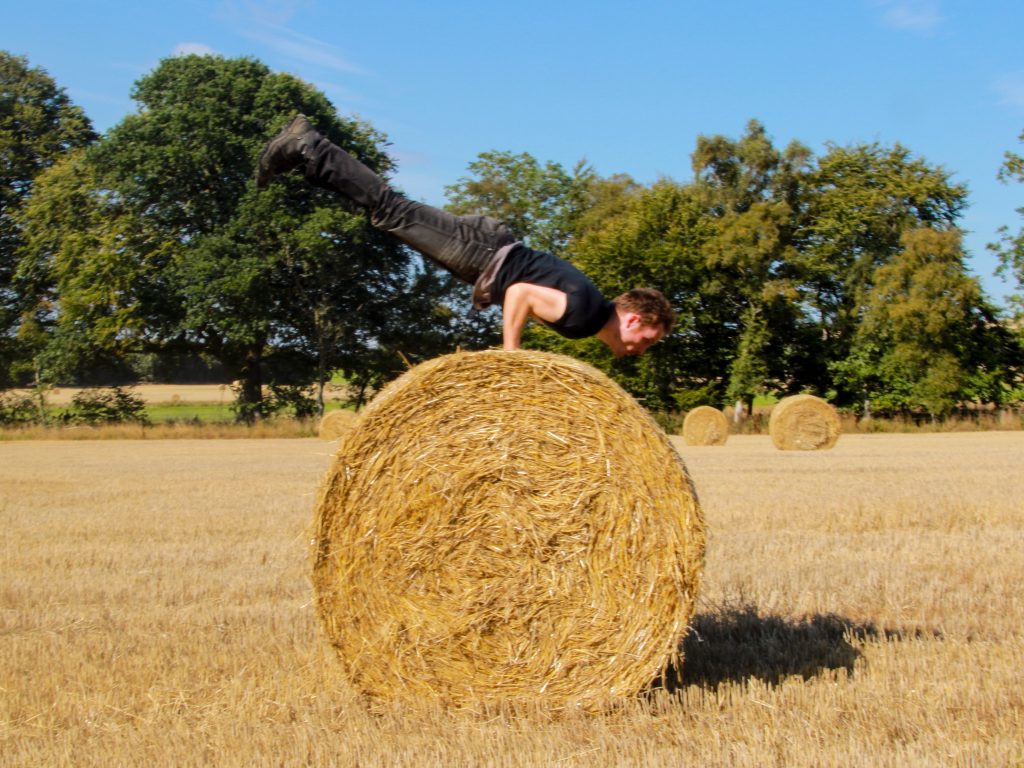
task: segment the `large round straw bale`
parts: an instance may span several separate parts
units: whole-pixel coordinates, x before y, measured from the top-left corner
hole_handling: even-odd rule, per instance
[[[728,439],[729,433],[728,421],[724,413],[719,409],[709,406],[698,406],[687,413],[683,425],[683,437],[686,444],[692,446],[711,446],[724,445]]]
[[[356,412],[346,409],[338,409],[326,413],[321,419],[318,426],[318,436],[324,440],[334,440],[341,437],[351,430],[358,418]]]
[[[343,438],[317,504],[313,582],[320,621],[354,687],[373,698],[432,696],[448,703],[546,700],[550,705],[593,707],[643,691],[669,663],[679,663],[679,647],[695,606],[705,543],[703,516],[686,468],[661,429],[633,399],[601,372],[574,359],[543,352],[490,350],[452,354],[418,365],[387,386],[362,412],[357,427]]]
[[[783,450],[811,450],[828,449],[834,446],[841,432],[841,424],[837,413],[831,405],[821,398],[807,394],[786,397],[773,407],[769,420],[769,433],[776,448]]]

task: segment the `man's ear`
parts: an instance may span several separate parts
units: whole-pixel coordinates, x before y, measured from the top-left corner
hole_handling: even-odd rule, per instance
[[[632,328],[643,324],[643,319],[641,315],[635,312],[627,312],[625,316],[625,327]]]

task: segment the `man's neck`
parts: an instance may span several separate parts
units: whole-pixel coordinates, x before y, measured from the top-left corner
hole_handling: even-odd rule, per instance
[[[609,347],[613,354],[620,354],[619,349],[622,345],[619,328],[620,328],[620,318],[617,306],[600,330],[594,335]]]

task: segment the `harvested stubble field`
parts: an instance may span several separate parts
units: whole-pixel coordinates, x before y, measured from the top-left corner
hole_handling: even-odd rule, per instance
[[[0,524],[3,532],[0,607],[0,765],[272,765],[845,766],[1022,765],[1024,750],[1024,432],[846,436],[829,452],[781,452],[764,436],[732,436],[725,447],[687,447],[677,440],[704,504],[710,535],[705,578],[682,678],[660,693],[600,715],[533,711],[444,712],[425,704],[368,711],[338,677],[338,664],[318,640],[309,585],[309,527],[316,486],[328,464],[331,444],[315,440],[0,442]]]
[[[234,394],[229,384],[137,384],[126,389],[149,404],[172,403],[229,403],[233,401]],[[46,400],[50,405],[66,406],[70,404],[76,394],[93,391],[87,388],[59,387],[46,392]],[[15,390],[20,394],[29,394],[28,390]]]

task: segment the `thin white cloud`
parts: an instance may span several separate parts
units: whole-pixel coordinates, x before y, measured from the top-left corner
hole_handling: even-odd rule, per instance
[[[202,43],[188,42],[180,43],[173,48],[172,56],[200,55],[217,55],[216,51],[207,45]]]
[[[248,39],[295,60],[341,72],[360,73],[360,68],[345,59],[337,48],[327,43],[297,32],[282,26],[253,26],[255,27],[239,29],[239,34]]]
[[[245,14],[259,23],[272,26],[285,26],[299,9],[310,6],[309,0],[242,0]]]
[[[360,73],[361,69],[345,58],[337,47],[319,39],[295,31],[288,27],[296,12],[309,5],[309,0],[225,0],[220,7],[221,14],[237,34],[267,49],[299,62],[346,73]]]
[[[944,18],[939,11],[938,4],[933,0],[880,0],[879,4],[883,10],[882,22],[885,26],[896,29],[922,33],[929,33],[933,31],[943,22]]]
[[[997,77],[993,83],[993,89],[1000,97],[1000,104],[1016,107],[1024,108],[1024,71],[1010,72]]]

